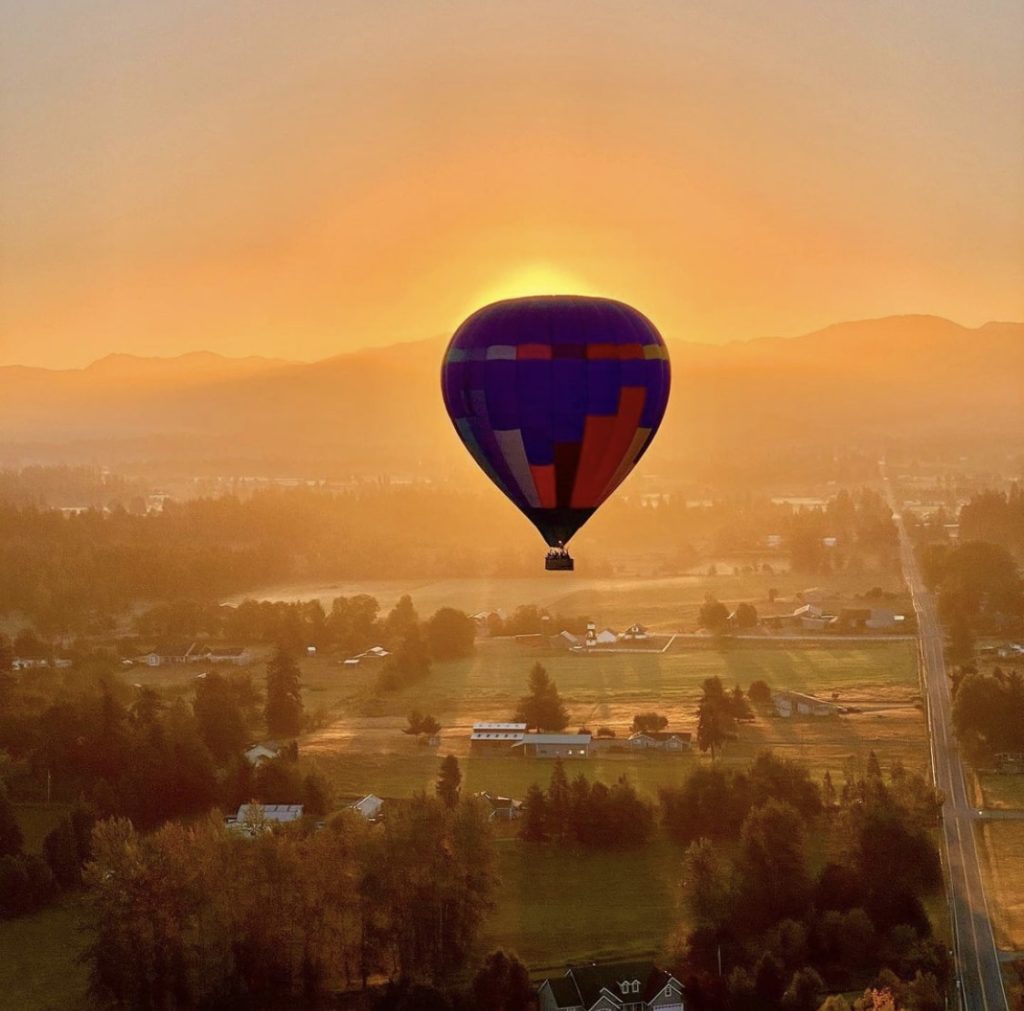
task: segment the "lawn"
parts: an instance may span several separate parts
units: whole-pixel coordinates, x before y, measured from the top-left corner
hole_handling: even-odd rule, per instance
[[[1001,774],[981,772],[976,774],[982,791],[984,802],[982,806],[997,809],[1024,809],[1024,775]]]
[[[981,824],[980,831],[986,876],[986,891],[999,946],[1008,950],[1024,950],[1024,821],[990,821]]]
[[[89,940],[80,928],[82,909],[77,900],[72,897],[32,915],[12,920],[0,920],[0,1007],[14,1011],[65,1011],[83,1006],[88,971],[77,959]]]
[[[482,951],[504,946],[517,952],[535,973],[549,968],[561,972],[567,962],[589,959],[658,956],[680,919],[677,905],[681,860],[681,849],[660,836],[646,846],[633,850],[602,852],[562,850],[552,845],[525,845],[510,839],[499,842],[499,871],[502,882],[497,895],[497,907],[486,922],[480,946]]]

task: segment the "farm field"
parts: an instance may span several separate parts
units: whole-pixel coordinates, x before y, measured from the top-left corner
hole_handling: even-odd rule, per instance
[[[807,763],[818,777],[829,768],[835,777],[847,761],[862,761],[873,748],[885,765],[897,758],[913,768],[927,764],[925,725],[917,703],[916,655],[910,642],[783,647],[748,644],[656,654],[541,655],[507,641],[484,642],[474,658],[436,665],[427,680],[379,699],[373,691],[374,668],[342,668],[323,657],[303,663],[307,708],[329,710],[332,721],[301,741],[302,753],[328,775],[340,794],[371,792],[399,797],[430,786],[436,775],[438,757],[451,752],[461,759],[467,788],[521,796],[534,779],[546,780],[550,766],[543,761],[469,754],[468,735],[473,721],[508,719],[524,691],[528,670],[538,659],[545,664],[571,710],[571,728],[609,726],[625,738],[635,712],[654,710],[666,714],[671,728],[693,732],[702,680],[717,675],[730,687],[760,678],[773,685],[839,699],[863,711],[839,718],[784,720],[762,716],[740,728],[738,739],[723,752],[723,761],[745,765],[764,747]],[[579,763],[589,776],[611,782],[625,774],[644,792],[653,796],[661,786],[680,782],[700,758],[696,755],[640,755],[605,753]],[[430,750],[400,732],[413,708],[434,715],[442,724],[440,748]]]
[[[533,577],[292,583],[266,587],[225,600],[232,605],[246,598],[288,601],[319,599],[328,610],[334,597],[364,593],[375,597],[386,611],[404,594],[409,594],[423,617],[446,605],[471,613],[482,610],[502,608],[509,612],[524,604],[533,604],[567,616],[586,615],[598,623],[620,628],[638,620],[658,630],[693,631],[697,625],[697,611],[708,593],[727,603],[751,601],[764,613],[773,613],[767,602],[768,591],[773,588],[790,606],[796,593],[817,585],[813,576],[791,572],[723,574],[733,568],[727,563],[718,563],[720,575],[708,576],[706,565],[700,573],[660,577],[586,577],[584,559],[580,559],[580,571],[573,574],[545,573]],[[825,607],[851,606],[857,597],[877,587],[899,595],[892,603],[904,608],[910,604],[900,574],[872,572],[860,574],[831,574],[822,586]],[[793,610],[779,601],[779,610]]]
[[[990,821],[982,824],[979,829],[984,856],[983,867],[986,877],[986,893],[998,945],[1007,950],[1024,951],[1024,821]]]

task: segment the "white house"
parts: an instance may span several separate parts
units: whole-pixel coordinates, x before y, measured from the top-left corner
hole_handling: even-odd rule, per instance
[[[657,967],[652,962],[622,962],[603,965],[592,964],[570,968],[564,976],[544,979],[538,987],[539,1011],[686,1011],[683,984],[670,973]]]
[[[372,823],[381,820],[384,803],[383,799],[371,793],[355,803],[351,804],[351,809],[357,812],[368,821]]]
[[[282,745],[274,741],[268,741],[255,744],[249,747],[244,753],[247,760],[252,766],[258,766],[263,762],[277,757],[282,749]]]
[[[182,664],[202,659],[204,655],[196,642],[182,642],[159,645],[139,658],[143,662],[150,666],[160,666],[164,664]]]
[[[648,629],[644,626],[638,623],[633,623],[621,634],[621,638],[626,641],[639,641],[646,640],[649,636]]]

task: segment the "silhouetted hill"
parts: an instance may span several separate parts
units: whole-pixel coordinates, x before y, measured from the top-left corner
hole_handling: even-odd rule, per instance
[[[6,462],[43,457],[107,462],[128,457],[191,461],[305,461],[340,472],[465,472],[466,464],[443,411],[438,390],[439,363],[446,339],[440,338],[361,351],[307,364],[257,358],[233,359],[202,352],[164,360],[114,354],[84,369],[59,371],[13,367],[0,368],[0,437]],[[989,323],[973,330],[938,317],[917,315],[841,323],[801,336],[712,345],[670,341],[674,388],[665,426],[643,467],[650,473],[674,472],[681,465],[709,466],[834,446],[877,446],[887,443],[1018,439],[1024,430],[1024,329],[1023,323]]]

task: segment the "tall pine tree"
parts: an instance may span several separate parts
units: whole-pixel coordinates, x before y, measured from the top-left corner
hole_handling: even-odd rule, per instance
[[[295,658],[280,646],[267,665],[265,715],[268,731],[271,737],[296,737],[302,729],[303,708],[301,693],[301,674]]]

